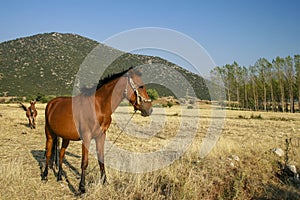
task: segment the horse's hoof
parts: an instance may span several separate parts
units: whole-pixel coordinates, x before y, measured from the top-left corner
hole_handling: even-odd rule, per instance
[[[58,172],[57,181],[58,182],[62,181],[62,173]]]
[[[41,179],[43,182],[47,182],[48,178],[47,177],[48,171],[43,171],[45,172],[41,173]]]
[[[75,197],[80,198],[80,199],[84,198],[86,193],[82,192],[80,190],[74,193]]]
[[[106,174],[102,174],[104,175],[101,175],[100,179],[100,183],[102,183],[102,185],[106,185],[107,183],[107,179]]]
[[[85,188],[80,187],[79,190],[80,194],[82,194],[86,193],[86,192]]]
[[[45,183],[48,181],[47,177],[42,177],[41,181]]]

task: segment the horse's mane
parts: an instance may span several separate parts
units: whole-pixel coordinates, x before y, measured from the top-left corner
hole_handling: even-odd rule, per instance
[[[95,93],[95,91],[102,87],[104,85],[113,80],[122,76],[128,72],[130,70],[134,68],[132,67],[129,68],[118,73],[112,74],[109,75],[104,78],[100,79],[98,83],[99,84],[97,84],[90,88],[85,87],[80,89],[81,93],[85,95],[89,96]],[[133,71],[139,75],[142,75],[136,70]]]

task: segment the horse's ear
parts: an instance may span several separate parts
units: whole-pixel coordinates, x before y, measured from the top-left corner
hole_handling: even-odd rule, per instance
[[[131,67],[127,70],[129,71],[125,74],[125,76],[130,77],[132,77],[134,73],[133,69],[134,71],[133,67]]]
[[[138,76],[142,76],[142,69],[141,68],[137,68],[136,70],[135,68],[135,71]]]
[[[132,77],[133,75],[142,76],[142,69],[140,68],[135,68],[131,67],[130,69],[129,67],[129,71],[127,73],[129,77]]]

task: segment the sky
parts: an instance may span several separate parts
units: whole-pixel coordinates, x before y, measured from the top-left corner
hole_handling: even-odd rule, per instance
[[[0,42],[33,35],[40,33],[56,32],[67,33],[74,33],[101,42],[119,33],[133,29],[147,27],[159,27],[176,31],[187,36],[202,46],[217,66],[222,66],[226,64],[231,64],[235,61],[242,66],[251,66],[262,56],[270,61],[278,56],[283,57],[300,54],[300,1],[296,0],[223,0],[135,0],[104,1],[100,0],[53,0],[49,1],[31,0],[2,0],[0,6]]]

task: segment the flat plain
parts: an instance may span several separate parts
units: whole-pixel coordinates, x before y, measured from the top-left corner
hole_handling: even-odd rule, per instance
[[[229,110],[220,110],[208,104],[201,104],[199,108],[188,109],[184,106],[174,106],[170,108],[155,107],[152,116],[147,118],[141,116],[137,113],[129,120],[132,115],[132,107],[120,106],[113,115],[113,122],[107,132],[106,151],[105,161],[108,184],[104,185],[99,183],[99,168],[97,164],[97,160],[92,152],[94,148],[92,143],[87,172],[87,193],[83,195],[78,194],[78,185],[80,180],[81,148],[81,142],[70,142],[63,165],[64,172],[63,181],[56,182],[56,169],[49,171],[47,183],[41,181],[41,173],[44,167],[45,157],[44,111],[46,104],[37,104],[38,115],[36,129],[30,129],[24,111],[16,104],[0,104],[0,199],[121,199],[300,199],[299,184],[288,180],[281,176],[280,164],[287,162],[299,169],[300,165],[300,113],[279,113]],[[212,149],[203,157],[201,153],[205,138],[212,139]],[[272,148],[281,148],[285,154],[280,157],[273,153]],[[138,162],[132,162],[132,158],[140,156]],[[155,157],[151,160],[146,156],[152,153]],[[218,122],[220,126],[216,129],[214,122]],[[126,154],[118,154],[118,149]],[[215,132],[214,136],[208,135]]]

